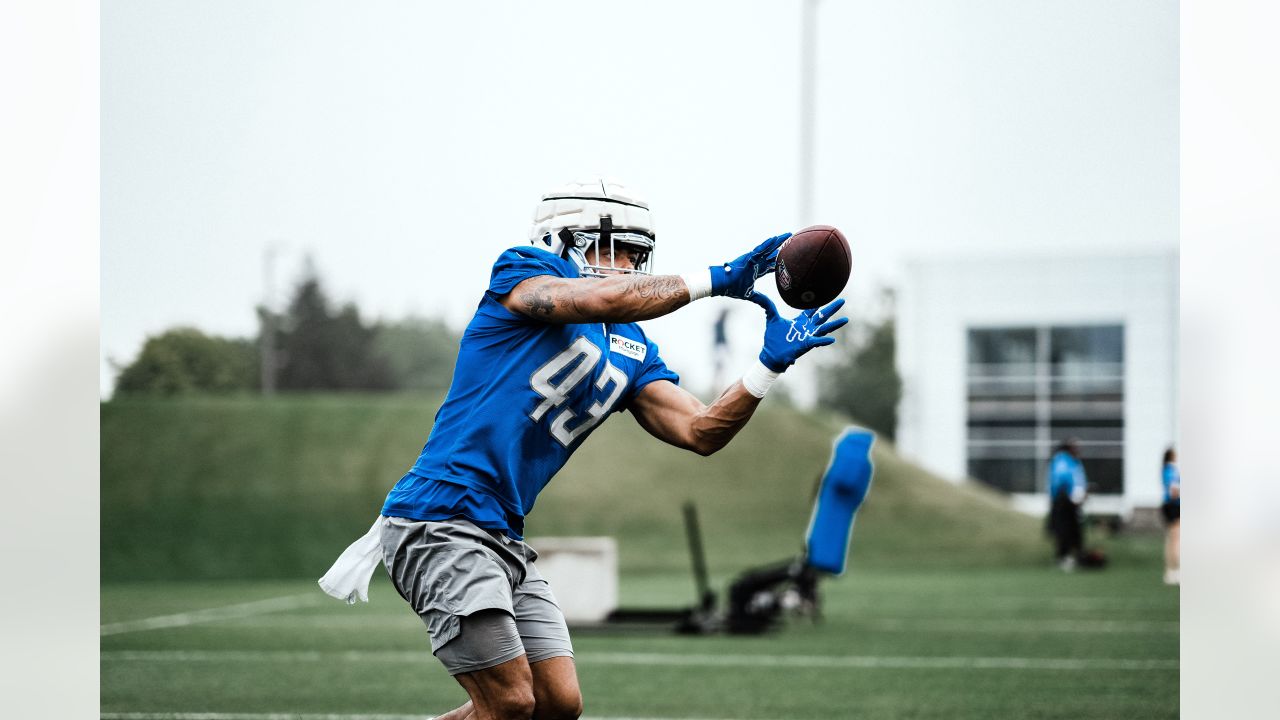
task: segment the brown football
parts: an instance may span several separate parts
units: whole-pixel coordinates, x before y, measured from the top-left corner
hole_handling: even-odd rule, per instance
[[[818,307],[835,299],[846,286],[851,270],[851,252],[848,242],[838,229],[827,225],[814,225],[796,232],[780,248],[775,274],[778,291],[783,300],[793,308],[806,309]]]

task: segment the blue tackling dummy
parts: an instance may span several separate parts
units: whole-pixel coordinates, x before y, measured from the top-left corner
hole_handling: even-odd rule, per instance
[[[732,582],[729,589],[729,607],[724,626],[730,633],[758,634],[767,630],[776,623],[783,609],[793,608],[817,618],[819,603],[817,586],[821,573],[839,575],[844,572],[855,516],[869,489],[873,473],[870,451],[874,440],[873,433],[862,428],[848,427],[834,441],[831,459],[821,480],[805,539],[805,552],[803,556],[746,571]]]
[[[835,441],[831,460],[822,480],[806,537],[806,563],[813,568],[837,575],[844,573],[855,516],[869,489],[873,474],[873,465],[869,456],[875,436],[871,431],[850,426]]]

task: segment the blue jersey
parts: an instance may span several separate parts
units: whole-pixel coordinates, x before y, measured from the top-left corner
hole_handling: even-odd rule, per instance
[[[1079,502],[1086,492],[1086,484],[1084,468],[1081,462],[1067,451],[1058,451],[1050,461],[1048,484],[1049,495],[1051,499],[1064,492],[1075,502]]]
[[[1176,464],[1172,463],[1166,463],[1163,467],[1162,475],[1163,495],[1163,503],[1172,503],[1176,505],[1180,505],[1180,475]],[[1179,497],[1173,497],[1171,491],[1174,487],[1179,489]]]
[[[416,464],[388,495],[382,514],[424,520],[464,517],[482,527],[499,528],[518,538],[523,532],[523,521],[543,488],[593,430],[611,413],[625,409],[645,386],[657,380],[679,381],[660,359],[658,348],[635,323],[550,324],[511,313],[498,301],[522,281],[533,276],[580,277],[574,263],[534,247],[520,247],[504,252],[494,265],[489,286],[461,340],[451,387]]]

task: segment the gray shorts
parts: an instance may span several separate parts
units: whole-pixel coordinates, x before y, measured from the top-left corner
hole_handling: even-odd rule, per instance
[[[564,617],[549,587],[533,565],[538,555],[528,544],[508,538],[500,531],[484,530],[467,521],[423,522],[391,517],[382,519],[381,538],[384,561],[394,586],[425,622],[433,652],[452,676],[487,668],[526,654],[530,663],[560,656],[574,656]]]

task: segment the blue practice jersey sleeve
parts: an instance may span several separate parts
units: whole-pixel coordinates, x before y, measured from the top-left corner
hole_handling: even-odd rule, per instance
[[[487,293],[491,297],[496,298],[509,294],[520,282],[531,277],[542,275],[557,277],[572,277],[566,271],[566,262],[549,253],[532,247],[517,247],[505,251],[494,264]]]
[[[658,345],[645,337],[646,347],[646,356],[623,404],[624,409],[629,407],[644,387],[655,381],[666,380],[678,385],[680,380],[678,374],[670,370],[660,356]]]

